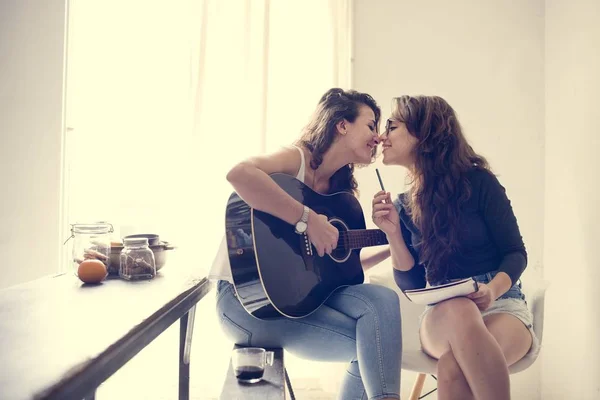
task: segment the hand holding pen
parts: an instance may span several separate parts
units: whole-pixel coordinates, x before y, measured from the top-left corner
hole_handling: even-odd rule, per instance
[[[376,226],[389,236],[399,231],[399,216],[397,210],[392,202],[390,193],[385,191],[378,169],[376,169],[377,174],[382,190],[375,194],[372,203],[372,219]]]

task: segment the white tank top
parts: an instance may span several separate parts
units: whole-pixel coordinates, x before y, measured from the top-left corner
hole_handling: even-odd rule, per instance
[[[225,234],[223,234],[222,240],[218,249],[209,273],[208,278],[212,280],[225,280],[233,283],[233,282],[229,260]],[[305,175],[305,160],[304,153],[301,148],[297,146],[293,146],[300,152],[301,165],[295,178],[304,183]]]

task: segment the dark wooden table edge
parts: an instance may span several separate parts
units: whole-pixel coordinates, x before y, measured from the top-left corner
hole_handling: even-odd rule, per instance
[[[33,399],[48,400],[80,400],[86,397],[136,355],[175,322],[187,314],[189,310],[197,304],[212,288],[212,284],[207,278],[203,278],[192,287],[181,294],[151,315],[148,319],[134,328],[119,340],[109,347],[94,359],[80,365],[58,383],[36,395]]]

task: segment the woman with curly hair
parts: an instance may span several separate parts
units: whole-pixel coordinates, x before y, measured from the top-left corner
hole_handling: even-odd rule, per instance
[[[209,277],[217,280],[217,310],[224,332],[238,344],[246,346],[281,347],[301,357],[325,361],[348,362],[348,367],[339,396],[342,400],[363,399],[400,399],[401,332],[399,298],[393,290],[378,285],[362,284],[337,289],[314,313],[302,318],[294,319],[284,317],[267,320],[258,319],[247,313],[235,295],[229,263],[226,254],[216,260]],[[292,227],[302,221],[307,223],[306,233],[320,256],[331,253],[336,248],[339,232],[328,220],[326,216],[318,214],[290,196],[268,176],[278,171],[293,176],[321,195],[344,191],[356,193],[357,184],[353,174],[355,163],[366,164],[371,162],[379,142],[378,129],[381,110],[369,94],[332,88],[323,95],[310,122],[295,145],[270,155],[251,158],[238,164],[228,173],[227,178],[238,194],[251,207],[271,214],[289,223]],[[375,259],[362,259],[363,267],[367,268]],[[286,274],[286,265],[282,262],[281,273]]]
[[[472,277],[479,282],[479,290],[469,296],[450,299],[426,308],[421,318],[420,337],[423,350],[438,361],[438,399],[510,399],[510,387],[508,367],[526,355],[537,351],[538,342],[532,329],[532,315],[527,306],[519,278],[527,265],[527,254],[512,207],[504,188],[492,172],[485,158],[475,152],[466,140],[454,110],[444,99],[436,96],[403,96],[395,99],[391,116],[382,135],[383,163],[387,165],[400,165],[408,170],[410,189],[392,201],[390,194],[382,191],[375,195],[373,201],[373,221],[388,237],[396,282],[402,290],[444,284],[456,279]]]

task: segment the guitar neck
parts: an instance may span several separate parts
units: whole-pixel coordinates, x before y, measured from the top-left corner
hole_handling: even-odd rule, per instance
[[[340,232],[340,241],[343,241],[345,248],[354,249],[359,249],[365,247],[378,246],[388,244],[387,238],[384,232],[378,229],[367,229],[363,230],[352,230]]]

